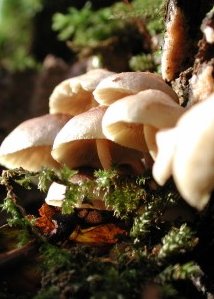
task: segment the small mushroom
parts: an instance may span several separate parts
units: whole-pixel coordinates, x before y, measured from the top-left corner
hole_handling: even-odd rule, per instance
[[[52,158],[51,154],[51,150],[55,136],[65,124],[71,117],[70,115],[59,114],[53,115],[47,114],[42,116],[30,119],[23,122],[14,129],[3,141],[0,147],[0,164],[8,168],[22,167],[27,170],[32,171],[39,171],[43,167],[59,168],[57,167],[61,166]]]
[[[185,109],[180,106],[167,94],[159,90],[148,89],[140,92],[136,95],[128,96],[117,101],[108,107],[102,121],[103,132],[107,138],[121,145],[135,149],[142,152],[148,152],[148,148],[153,158],[156,156],[157,148],[155,138],[156,132],[160,129],[173,127]]]
[[[97,151],[97,147],[101,149],[101,146],[105,151],[105,145],[106,141],[104,137],[100,125],[99,127],[100,120],[105,110],[104,105],[103,107],[93,108],[74,117],[69,121],[66,124],[60,131],[55,138],[52,151],[52,155],[54,159],[60,163],[64,164],[73,169],[83,167],[102,168]],[[108,152],[106,157],[107,159]]]
[[[102,127],[101,125],[103,116],[107,108],[106,106],[98,106],[76,116],[71,119],[62,129],[57,135],[53,145],[52,154],[53,158],[60,163],[64,164],[73,169],[84,167],[91,167],[97,169],[103,168],[107,169],[113,166],[114,164],[119,165],[129,165],[137,173],[141,173],[144,169],[141,159],[142,154],[138,151],[123,147],[116,144],[109,140],[107,140],[102,131]]]
[[[59,207],[61,207],[64,199],[65,197],[66,187],[67,186],[56,182],[52,182],[48,190],[47,195],[45,199],[45,202],[49,205]]]
[[[45,202],[49,205],[57,207],[62,207],[63,202],[65,199],[66,186],[62,184],[55,182],[53,182],[49,187],[47,195],[45,199]],[[96,192],[93,192],[93,189],[91,193],[94,195],[94,196],[93,200],[89,200],[87,199],[87,203],[84,198],[80,198],[79,201],[76,206],[78,208],[91,208],[101,210],[106,210],[106,208],[104,202],[101,197],[99,193],[100,196],[96,196]],[[80,185],[85,182],[89,182],[93,180],[93,176],[85,173],[77,173],[72,176],[69,180],[71,183],[75,184]]]
[[[58,113],[68,113],[72,115],[76,115],[85,111],[89,110],[90,108],[98,105],[94,98],[92,93],[100,81],[104,78],[114,73],[104,69],[93,69],[82,75],[75,77],[70,78],[65,80],[55,87],[49,99],[49,110],[51,114]]]
[[[108,106],[117,100],[132,94],[136,94],[141,91],[148,89],[155,89],[160,90],[164,92],[170,96],[175,102],[178,102],[178,98],[176,94],[170,86],[162,79],[160,75],[154,73],[146,72],[122,72],[124,73],[114,74],[102,80],[97,86],[93,93],[95,100],[99,103],[103,105],[107,105]]]
[[[172,128],[170,129],[160,130],[156,135],[157,151],[157,155],[155,161],[153,165],[152,172],[154,178],[159,185],[163,186],[170,177],[172,174],[172,163],[175,150],[176,140],[177,139],[176,128]]]

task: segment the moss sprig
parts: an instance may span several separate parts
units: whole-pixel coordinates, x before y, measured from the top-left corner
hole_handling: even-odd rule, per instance
[[[119,172],[115,170],[106,170],[102,171],[97,171],[95,174],[97,187],[96,185],[96,192],[103,194],[103,199],[107,207],[113,210],[116,217],[125,218],[129,217],[130,214],[134,212],[138,209],[140,205],[144,204],[144,200],[146,196],[146,192],[141,180],[135,177],[125,177],[119,174]],[[143,182],[145,183],[146,178]]]
[[[59,267],[63,267],[68,268],[71,264],[71,255],[69,251],[47,242],[43,242],[40,247],[39,250],[41,254],[42,258],[42,265],[45,270],[49,270],[53,269],[56,265]]]
[[[40,234],[34,226],[34,217],[32,214],[29,218],[25,210],[21,205],[17,203],[18,201],[17,195],[14,191],[14,187],[13,182],[17,183],[28,190],[30,189],[32,184],[35,184],[35,178],[38,179],[38,173],[31,172],[27,171],[22,168],[16,168],[18,169],[3,170],[0,178],[0,184],[4,186],[6,190],[6,196],[3,201],[3,202],[0,206],[1,209],[7,213],[7,224],[12,227],[18,227],[20,230],[18,247],[22,245],[33,238],[35,238],[40,241],[44,241],[45,238]]]
[[[21,206],[17,204],[17,197],[13,189],[13,187],[11,183],[11,178],[13,178],[13,176],[17,177],[17,174],[15,170],[13,171],[3,170],[0,179],[0,184],[4,186],[7,194],[3,202],[0,206],[2,210],[6,212],[9,216],[8,220],[8,224],[12,226],[13,225],[18,225],[25,226],[28,222],[25,218],[25,210]],[[22,168],[20,171],[22,172]]]
[[[154,227],[158,228],[160,224],[164,221],[162,217],[167,209],[168,208],[176,204],[177,201],[172,197],[171,198],[171,194],[167,194],[166,198],[164,198],[158,194],[152,194],[150,193],[146,198],[145,204],[143,208],[138,211],[138,213],[134,219],[130,234],[133,239],[134,239],[134,243],[138,243],[144,239],[151,231]]]
[[[69,186],[67,186],[65,194],[65,200],[63,201],[62,208],[62,214],[70,214],[74,212],[74,209],[77,204],[81,202],[81,198],[84,198],[84,194],[81,192],[81,188],[77,185],[73,184]]]
[[[30,219],[26,217],[24,209],[20,206],[16,204],[16,199],[13,194],[13,197],[10,197],[10,193],[9,192],[6,198],[5,198],[3,202],[0,206],[1,210],[6,212],[8,216],[7,217],[7,224],[11,227],[18,227],[20,231],[19,231],[17,247],[19,247],[25,244],[30,240],[32,239],[32,230],[31,232],[33,218],[31,221]]]
[[[178,228],[174,227],[170,228],[172,229],[163,237],[162,241],[162,245],[159,251],[158,255],[158,259],[165,259],[169,257],[174,255],[178,255],[179,253],[184,254],[185,252],[189,252],[192,251],[197,244],[199,239],[195,236],[195,232],[185,223]]]
[[[197,263],[193,261],[189,261],[189,262],[182,264],[176,263],[178,264],[172,265],[170,265],[167,267],[157,276],[156,281],[161,284],[178,280],[191,280],[196,277],[200,277],[203,275],[202,271],[200,267]]]

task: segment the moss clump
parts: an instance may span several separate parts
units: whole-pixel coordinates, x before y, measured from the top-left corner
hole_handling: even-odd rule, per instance
[[[76,186],[70,182],[69,177],[74,173],[64,169],[57,173],[51,170],[43,170],[38,173],[30,173],[21,169],[4,171],[1,178],[1,184],[4,185],[12,198],[12,206],[8,204],[8,197],[4,201],[3,205],[11,216],[9,220],[11,225],[17,225],[29,232],[32,238],[36,239],[39,249],[39,263],[41,271],[41,285],[36,295],[29,297],[34,299],[53,298],[58,298],[63,295],[63,298],[138,298],[153,284],[157,289],[160,296],[164,294],[164,298],[190,298],[192,293],[197,298],[203,298],[205,287],[203,283],[199,284],[198,289],[194,288],[195,283],[203,281],[204,275],[197,261],[197,245],[199,240],[197,229],[200,219],[195,214],[192,220],[182,219],[176,215],[173,220],[169,220],[166,215],[168,210],[176,209],[183,203],[171,181],[163,188],[155,187],[150,174],[139,177],[126,176],[122,175],[115,169],[106,171],[102,170],[94,172],[94,179]],[[66,185],[69,191],[66,195],[65,202],[69,205],[74,194],[90,199],[102,193],[107,206],[111,208],[115,218],[114,224],[123,222],[126,233],[117,238],[115,242],[98,246],[76,243],[74,239],[50,238],[46,235],[41,235],[31,222],[26,223],[26,216],[22,209],[16,204],[16,198],[11,184],[14,180],[29,189],[29,178],[34,181],[35,177],[40,178],[40,187],[44,192],[46,183],[50,185],[51,181],[62,182]],[[71,218],[73,228],[81,223],[75,225],[77,209],[66,211],[73,214],[65,216]],[[28,184],[23,183],[26,174]],[[21,221],[21,225],[15,221],[17,217]],[[99,226],[95,222],[94,227]]]

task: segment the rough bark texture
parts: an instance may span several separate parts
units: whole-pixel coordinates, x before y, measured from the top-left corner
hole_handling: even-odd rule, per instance
[[[213,90],[213,71],[214,45],[213,41],[207,40],[204,28],[208,27],[211,32],[214,27],[212,7],[214,6],[213,0],[194,0],[185,1],[183,0],[170,0],[167,2],[166,21],[166,29],[164,41],[162,60],[162,74],[165,80],[171,83],[173,87],[178,94],[180,99],[180,103],[184,105],[191,105],[206,98]]]

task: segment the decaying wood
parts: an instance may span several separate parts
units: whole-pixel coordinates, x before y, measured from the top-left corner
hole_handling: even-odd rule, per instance
[[[212,38],[212,31],[214,26],[212,6],[213,8],[213,0],[207,0],[206,1],[200,0],[192,1],[176,0],[170,0],[167,2],[166,21],[166,29],[163,46],[161,66],[162,68],[162,75],[165,80],[171,83],[174,89],[178,94],[180,99],[180,103],[191,105],[206,98],[213,90],[213,84],[214,80],[213,76],[214,56],[214,44]]]

